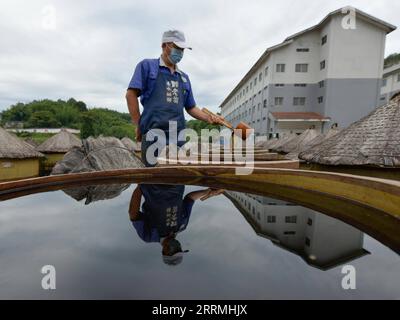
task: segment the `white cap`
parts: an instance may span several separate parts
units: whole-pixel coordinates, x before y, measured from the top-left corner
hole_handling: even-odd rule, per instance
[[[185,36],[183,32],[178,30],[167,30],[169,31],[165,31],[162,36],[162,43],[172,42],[177,46],[180,48],[187,49],[191,49],[189,50],[193,49],[187,45],[186,41]]]

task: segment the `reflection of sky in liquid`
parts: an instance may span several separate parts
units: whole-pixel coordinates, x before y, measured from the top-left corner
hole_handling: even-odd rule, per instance
[[[0,298],[155,298],[186,299],[193,298],[224,299],[325,298],[400,298],[399,256],[368,236],[364,236],[363,248],[372,253],[349,262],[357,271],[357,289],[345,291],[341,287],[341,265],[324,271],[309,265],[298,255],[283,249],[255,233],[252,227],[230,200],[223,196],[212,198],[206,201],[196,201],[187,229],[177,236],[184,249],[190,249],[189,253],[185,254],[183,264],[173,267],[162,264],[160,244],[146,243],[139,238],[128,217],[128,206],[135,184],[118,197],[104,201],[97,201],[86,205],[71,198],[61,191],[32,195],[0,203]],[[55,265],[57,273],[57,288],[54,292],[41,290],[41,267],[47,264]],[[202,188],[187,186],[184,193]]]

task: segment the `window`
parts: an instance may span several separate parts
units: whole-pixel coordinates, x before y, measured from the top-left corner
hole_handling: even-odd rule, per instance
[[[321,97],[318,97],[318,103],[323,103],[323,96],[319,96]]]
[[[250,86],[250,91],[252,89],[252,85],[253,83],[251,81]]]
[[[310,240],[307,236],[305,239],[305,243],[307,247],[308,246],[309,248],[310,244]]]
[[[297,221],[297,216],[286,216],[285,218],[285,222],[288,223],[296,223]]]
[[[384,78],[382,81],[382,87],[385,87],[387,84],[387,78]]]
[[[286,231],[285,230],[284,235],[294,235],[297,233],[294,231]]]
[[[267,216],[267,222],[270,223],[275,223],[276,221],[276,216]]]
[[[308,72],[308,64],[296,64],[295,68],[295,72],[301,73],[305,73]]]
[[[296,106],[301,106],[299,105],[303,106],[305,105],[306,99],[305,97],[294,97],[293,100],[293,105]]]
[[[322,88],[325,86],[325,81],[323,80],[319,82],[319,87]]]
[[[326,61],[324,60],[320,62],[320,68],[321,70],[325,69],[326,63]]]
[[[262,79],[262,73],[260,73],[259,76],[259,81],[263,80]]]
[[[397,75],[397,82],[400,82],[400,73],[398,74]]]
[[[249,88],[250,87],[246,86],[246,94],[248,92]]]
[[[299,52],[309,52],[310,51],[309,48],[297,48],[296,51]]]
[[[263,102],[263,108],[266,108],[267,106],[267,102],[266,98]]]
[[[276,106],[280,106],[283,105],[283,97],[275,97],[275,104]]]
[[[277,64],[276,67],[276,72],[281,72],[281,73],[285,72],[285,64]]]
[[[266,120],[266,117],[263,117],[263,120]]]
[[[305,87],[308,85],[304,83],[297,83],[293,85],[296,87]]]
[[[277,83],[276,85],[275,83],[275,87],[284,87],[284,84]]]
[[[327,43],[327,35],[326,35],[322,37],[321,41],[321,45],[323,45]]]
[[[310,218],[308,218],[307,223],[309,226],[312,226],[312,219]]]
[[[270,68],[266,67],[265,70],[265,77],[269,76],[268,75],[268,69]]]
[[[257,76],[254,80],[254,86],[256,86],[257,82]]]

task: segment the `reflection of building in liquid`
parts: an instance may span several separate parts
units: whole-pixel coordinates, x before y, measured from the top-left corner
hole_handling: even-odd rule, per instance
[[[243,215],[258,235],[266,238],[270,240],[276,245],[300,256],[309,264],[322,270],[326,270],[360,257],[370,253],[363,248],[363,233],[355,228],[340,221],[307,208],[295,205],[282,201],[266,197],[235,192],[226,192],[228,197]]]

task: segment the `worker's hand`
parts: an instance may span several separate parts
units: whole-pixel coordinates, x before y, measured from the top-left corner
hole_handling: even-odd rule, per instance
[[[207,115],[208,119],[207,117],[207,122],[211,124],[223,124],[223,122],[224,118],[222,116],[214,115]]]
[[[142,140],[142,136],[139,126],[136,126],[136,140],[137,142],[141,142]]]
[[[214,196],[216,196],[222,194],[225,190],[226,189],[221,189],[209,188],[208,190],[207,188],[207,192],[202,198],[201,196],[200,200],[203,201]]]

